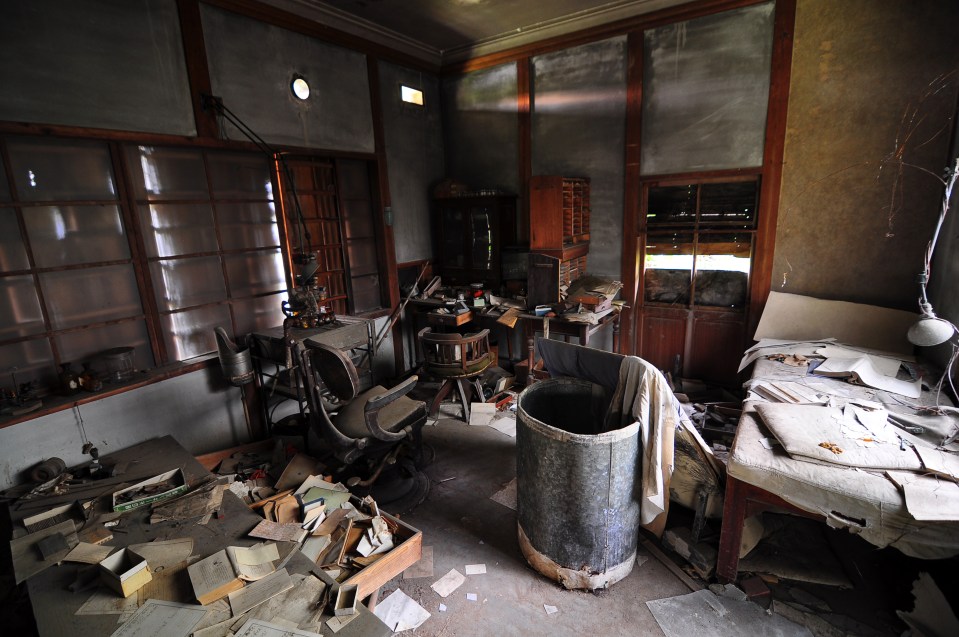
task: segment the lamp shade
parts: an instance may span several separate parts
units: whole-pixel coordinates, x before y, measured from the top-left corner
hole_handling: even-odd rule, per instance
[[[913,325],[909,329],[907,333],[907,338],[909,342],[915,345],[925,347],[930,347],[944,343],[950,339],[956,331],[956,327],[949,321],[934,316],[924,315]]]

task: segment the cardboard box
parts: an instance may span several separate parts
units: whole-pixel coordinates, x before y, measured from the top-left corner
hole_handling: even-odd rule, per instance
[[[100,579],[105,585],[118,592],[124,597],[128,597],[153,579],[146,559],[127,549],[121,549],[106,558],[99,563],[100,569]]]
[[[178,468],[153,477],[114,493],[112,503],[114,512],[124,512],[176,496],[185,493],[188,489],[182,470]],[[132,492],[165,482],[172,479],[173,487],[162,492],[154,493],[129,501],[123,501],[122,494]]]

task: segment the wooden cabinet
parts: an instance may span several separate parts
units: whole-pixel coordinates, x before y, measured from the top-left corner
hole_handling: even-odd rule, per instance
[[[567,284],[586,273],[590,234],[590,179],[540,175],[530,179],[530,251],[555,257],[560,259],[560,279],[562,284]]]
[[[499,287],[502,277],[501,251],[503,247],[515,243],[516,233],[516,197],[512,195],[484,195],[434,199],[433,235],[437,268],[445,283],[462,284],[482,282],[487,286]]]

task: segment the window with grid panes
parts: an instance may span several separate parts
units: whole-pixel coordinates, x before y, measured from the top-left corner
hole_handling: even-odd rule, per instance
[[[339,314],[349,313],[358,314],[382,308],[381,279],[379,275],[378,249],[374,229],[373,207],[367,162],[360,160],[330,160],[290,158],[286,160],[292,180],[281,177],[287,213],[289,241],[295,252],[314,252],[317,256],[317,285],[325,287],[334,311]],[[296,223],[297,212],[291,194],[291,184],[297,195],[302,223]]]
[[[745,181],[710,183],[655,184],[646,186],[646,223],[644,273],[644,302],[648,304],[733,308],[742,309],[746,303],[756,224],[759,188],[755,177]]]
[[[76,371],[99,352],[118,346],[133,346],[136,366],[151,367],[155,364],[127,231],[129,221],[121,204],[111,148],[107,143],[12,137],[0,141],[0,158],[4,164],[0,184],[0,370],[17,369],[17,382],[37,380],[52,385],[60,364],[71,363]],[[5,377],[2,384],[6,387],[10,377]]]
[[[183,360],[213,351],[213,329],[220,325],[235,334],[245,334],[256,329],[274,326],[281,321],[280,304],[286,297],[286,280],[274,202],[270,162],[263,155],[190,149],[128,146],[125,151],[158,315],[165,360]]]

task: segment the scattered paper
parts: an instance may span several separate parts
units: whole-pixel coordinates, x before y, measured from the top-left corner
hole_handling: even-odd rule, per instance
[[[921,391],[921,382],[918,378],[914,381],[900,380],[896,378],[885,376],[878,372],[866,357],[862,357],[855,359],[831,358],[827,359],[814,370],[814,374],[836,377],[847,378],[849,382],[859,384],[916,399],[920,397]]]
[[[282,569],[229,594],[229,602],[234,616],[238,616],[260,604],[281,593],[293,588],[293,583],[286,569]]]
[[[81,542],[64,557],[64,561],[75,562],[90,564],[97,564],[105,558],[117,548],[110,546],[103,546]]]
[[[547,615],[551,615],[558,612],[558,608],[555,606],[544,604],[544,608]]]
[[[296,629],[273,622],[269,622],[261,619],[251,619],[245,623],[235,637],[319,637],[318,633]]]
[[[490,499],[506,507],[515,511],[517,508],[517,482],[515,478],[502,489],[491,496]]]
[[[477,601],[477,594],[473,593],[467,593],[465,598],[469,601]]]
[[[830,345],[816,350],[816,353],[826,358],[840,358],[853,359],[865,357],[869,360],[872,366],[878,373],[892,378],[896,377],[902,362],[897,358],[893,358],[882,356],[872,355],[853,348],[848,348],[837,345]]]
[[[776,443],[771,440],[767,437],[758,439],[760,443],[766,450],[772,450]]]
[[[465,566],[465,574],[469,575],[486,574],[486,564],[473,564]]]
[[[134,611],[137,609],[137,596],[133,595],[125,598],[119,596],[113,591],[104,587],[99,587],[80,607],[75,613],[77,615],[90,615],[113,614],[119,615],[131,609]]]
[[[334,633],[337,633],[356,618],[360,616],[360,613],[355,613],[350,615],[334,616],[325,623]]]
[[[188,559],[193,550],[193,539],[188,537],[169,540],[160,540],[146,543],[132,544],[128,548],[137,554],[146,559],[152,572],[175,566]]]
[[[489,426],[496,416],[497,412],[495,404],[491,403],[471,403],[470,408],[470,413],[469,426]]]
[[[190,634],[198,623],[203,619],[207,612],[203,606],[150,599],[125,622],[111,637],[140,637],[152,635],[167,637],[185,637]]]
[[[301,523],[280,523],[267,520],[263,520],[247,534],[252,537],[276,541],[301,542],[309,531],[302,528]]]
[[[433,546],[423,546],[421,550],[421,558],[415,563],[405,570],[403,574],[403,579],[409,579],[429,577],[433,577]]]
[[[442,597],[447,597],[465,582],[465,576],[460,573],[455,569],[451,569],[448,573],[431,585],[431,588]]]
[[[416,629],[430,617],[430,613],[401,590],[399,588],[375,606],[374,614],[395,632]]]
[[[515,439],[517,426],[514,414],[510,413],[509,415],[497,414],[489,424],[489,427]]]
[[[447,610],[447,606],[444,604],[440,603],[439,606],[439,610],[440,612],[444,612]]]
[[[275,570],[273,562],[279,559],[279,555],[276,544],[269,543],[250,547],[241,547],[231,546],[226,549],[227,555],[231,562],[238,577],[243,580],[252,581],[265,577]]]

